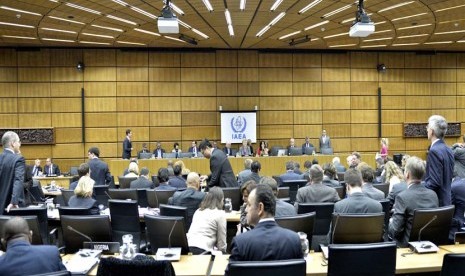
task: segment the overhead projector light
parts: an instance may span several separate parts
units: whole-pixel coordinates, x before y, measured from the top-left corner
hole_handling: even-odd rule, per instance
[[[167,0],[165,5],[162,10],[162,14],[158,19],[157,24],[158,22],[158,29],[159,33],[164,34],[175,34],[179,33],[179,25],[178,20],[176,16],[173,12],[170,7],[170,2],[171,1]]]
[[[349,36],[352,37],[366,37],[375,32],[375,26],[368,15],[364,10],[363,4],[363,0],[359,0],[358,9],[356,13],[356,18],[354,23],[351,27],[349,31]]]

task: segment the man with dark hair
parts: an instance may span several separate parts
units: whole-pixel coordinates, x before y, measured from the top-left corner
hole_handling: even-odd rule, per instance
[[[336,175],[336,170],[335,166],[331,163],[325,163],[322,168],[324,174],[322,183],[327,186],[335,188],[338,187],[342,186],[341,185],[338,180],[335,179]]]
[[[6,131],[2,138],[3,153],[0,154],[0,212],[1,214],[6,207],[8,213],[11,208],[16,208],[24,203],[24,192],[23,183],[25,179],[25,161],[20,152],[21,143],[18,135],[12,131]]]
[[[255,226],[253,230],[248,231],[237,236],[233,239],[231,247],[231,255],[228,261],[259,261],[282,260],[295,259],[303,257],[302,249],[299,237],[296,232],[280,227],[274,220],[276,204],[276,200],[274,195],[270,186],[262,184],[258,184],[256,188],[252,190],[248,197],[246,210],[247,214],[247,221],[249,225]]]
[[[95,147],[91,147],[88,151],[88,155],[89,161],[88,163],[90,168],[90,177],[95,181],[95,185],[108,185],[110,184],[112,180],[112,176],[111,175],[107,164],[99,159],[100,152],[99,148]]]
[[[237,187],[238,185],[231,165],[227,157],[224,152],[218,149],[214,149],[211,144],[208,140],[204,140],[199,144],[199,149],[206,158],[210,159],[210,168],[211,174],[208,178],[208,186],[211,187],[215,186],[224,187]],[[202,180],[208,177],[206,176],[202,176]]]
[[[366,165],[362,165],[364,166],[359,166],[360,168],[359,169],[361,173],[363,182],[362,187],[362,192],[367,196],[375,200],[381,200],[385,199],[385,197],[384,192],[378,189],[373,186],[374,173],[373,169],[370,166]]]
[[[154,188],[154,184],[153,182],[149,180],[149,170],[145,167],[143,167],[140,171],[140,173],[138,179],[134,180],[130,183],[130,188],[133,189],[152,189]]]
[[[300,170],[300,166],[299,162],[294,162],[294,172],[297,174],[301,175],[304,173]]]
[[[90,168],[88,163],[81,163],[78,169],[78,176],[79,178],[75,181],[71,182],[69,188],[70,190],[74,190],[77,186],[78,182],[81,177],[86,175],[89,174]]]
[[[53,159],[49,157],[49,158],[46,159],[46,164],[44,167],[44,174],[48,176],[54,175],[58,176],[62,174],[61,173],[58,165],[57,165],[53,163]]]
[[[130,159],[131,157],[131,151],[133,150],[131,138],[132,138],[132,131],[129,129],[127,129],[126,132],[126,136],[123,142],[123,148],[122,155],[122,159]]]
[[[45,274],[65,270],[66,269],[61,260],[57,246],[41,245],[31,245],[32,234],[26,221],[20,217],[13,217],[6,222],[3,228],[2,242],[7,248],[6,253],[2,256],[0,256],[0,275],[7,275],[11,276]]]
[[[231,147],[231,143],[230,142],[226,142],[224,149],[223,147],[223,152],[228,156],[233,156],[233,157],[235,156],[235,152],[234,151]]]
[[[141,159],[141,154],[148,153],[150,153],[150,151],[148,147],[147,143],[143,143],[142,146],[142,150],[138,152],[137,157],[139,159]]]
[[[427,126],[428,139],[432,142],[428,153],[426,165],[426,173],[424,179],[426,187],[436,192],[439,200],[439,207],[451,205],[451,184],[453,176],[454,166],[454,156],[451,149],[446,145],[443,139],[447,131],[447,123],[444,117],[437,115],[433,115],[428,120],[428,128]]]
[[[295,168],[294,161],[287,161],[286,164],[286,173],[280,175],[279,177],[280,177],[282,181],[291,180],[299,180],[303,179],[303,176],[296,173],[294,171]]]
[[[382,212],[382,207],[381,203],[366,196],[362,191],[362,177],[360,171],[354,168],[350,168],[345,172],[344,179],[346,183],[346,189],[348,197],[340,201],[335,203],[334,210],[335,213],[378,213]]]
[[[165,150],[161,147],[161,143],[159,142],[156,143],[156,148],[154,149],[153,154],[154,158],[158,159],[162,159],[163,157],[164,152],[165,154]]]
[[[337,192],[334,188],[326,186],[322,183],[323,177],[323,172],[322,168],[318,165],[313,165],[310,169],[310,178],[311,184],[309,183],[304,187],[298,189],[295,204],[295,208],[297,209],[299,203],[315,203],[332,202],[336,202],[340,200],[340,198]]]
[[[178,189],[184,189],[188,186],[186,186],[186,182],[182,176],[181,174],[182,170],[182,167],[179,165],[175,165],[173,168],[173,170],[174,176],[171,176],[169,180],[169,185]]]
[[[245,183],[245,181],[244,179],[248,178],[251,174],[251,165],[253,161],[252,159],[246,158],[244,161],[244,170],[240,171],[238,175],[238,184],[241,185],[244,183]]]
[[[270,177],[264,177],[260,180],[259,184],[265,184],[271,187],[272,191],[275,196],[276,204],[275,218],[283,217],[288,216],[292,216],[297,215],[296,211],[293,205],[277,198],[278,190],[278,185],[275,179],[274,179]]]
[[[199,150],[197,146],[197,141],[192,141],[191,147],[189,147],[188,152],[192,154],[192,157],[198,157],[198,154]]]
[[[412,227],[414,212],[415,209],[426,208],[434,208],[438,207],[438,198],[435,192],[426,188],[420,183],[425,173],[425,166],[423,160],[417,157],[410,157],[407,161],[404,174],[408,184],[408,188],[397,195],[394,205],[394,212],[389,224],[389,235],[401,246],[407,246],[410,238],[410,234]]]
[[[187,177],[187,182],[186,180],[187,189],[183,191],[176,191],[173,196],[168,199],[168,204],[171,205],[187,207],[188,218],[186,224],[188,230],[192,221],[193,216],[195,212],[198,208],[205,196],[204,192],[199,191],[200,183],[200,179],[198,173],[190,172]]]
[[[157,190],[177,190],[177,188],[170,186],[168,182],[169,180],[169,173],[167,169],[168,168],[160,168],[158,171],[157,177],[159,182],[159,186],[154,189]]]
[[[259,161],[255,160],[254,160],[251,165],[251,173],[248,177],[244,178],[242,184],[248,182],[246,181],[252,180],[256,182],[254,183],[259,183],[262,177],[259,174],[259,173],[261,169],[261,165]]]

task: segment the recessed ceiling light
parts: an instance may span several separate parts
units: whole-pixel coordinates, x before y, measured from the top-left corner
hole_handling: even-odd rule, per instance
[[[0,6],[0,10],[1,9],[17,12],[33,15],[38,16],[42,16],[41,14],[33,12],[23,10],[9,7],[7,6]]]
[[[130,9],[135,11],[148,17],[153,19],[157,19],[158,18],[157,16],[150,13],[139,8],[131,6]]]
[[[283,1],[284,0],[276,0],[272,6],[271,5],[270,11],[275,11]]]
[[[63,18],[52,16],[47,16],[50,18],[62,21],[64,21],[77,24],[84,25],[85,25],[85,23],[73,20]]]
[[[27,25],[13,23],[5,22],[0,22],[0,25],[5,25],[18,27],[29,28],[35,28],[35,26]]]
[[[321,2],[323,1],[321,0],[314,0],[314,1],[310,3],[299,11],[298,14],[300,14],[304,13]]]
[[[274,25],[282,19],[286,14],[285,12],[282,12],[274,18],[271,22],[259,31],[256,35],[258,37],[260,37]]]
[[[376,34],[389,32],[393,31],[390,29],[386,29],[388,30],[384,30],[376,31],[372,34]]]
[[[397,39],[411,38],[416,37],[428,36],[430,34],[419,34],[415,35],[401,36],[397,37]]]
[[[178,19],[178,23],[184,27],[188,29],[191,29],[192,27],[186,23]]]
[[[101,15],[101,12],[91,9],[78,5],[74,4],[68,2],[68,3],[65,4],[65,5],[73,8],[82,10],[87,12],[96,14]]]
[[[115,41],[118,43],[122,44],[137,45],[145,46],[146,44],[134,42],[122,41]]]
[[[399,44],[392,44],[392,46],[408,46],[419,45],[419,43],[403,43]]]
[[[100,42],[84,41],[79,41],[79,43],[88,44],[94,44],[107,45],[111,45],[111,43]]]
[[[106,15],[106,17],[119,21],[133,25],[137,25],[138,24],[132,21],[121,18],[116,16],[110,15]]]
[[[461,4],[463,5],[459,5],[451,7],[440,9],[439,9],[434,12],[440,12],[449,10],[458,8],[465,7],[465,4]]]
[[[228,25],[228,31],[230,35],[231,36],[235,36],[234,29],[232,25]]]
[[[414,3],[416,1],[408,1],[410,2],[405,2],[393,5],[383,9],[379,10],[378,13],[384,12],[390,10],[400,7]]]
[[[343,32],[345,33],[340,33],[336,34],[323,37],[324,39],[336,37],[346,35],[348,35],[348,32]]]
[[[75,34],[78,32],[72,31],[59,29],[47,28],[40,28],[40,29],[48,31],[58,32],[67,33]]]
[[[374,25],[378,25],[386,23],[386,21],[382,21],[374,23]]]
[[[142,29],[136,28],[133,30],[140,32],[153,35],[156,36],[161,36],[160,34],[153,32]]]
[[[307,31],[314,28],[324,25],[330,22],[328,21],[330,20],[325,20],[325,21],[318,23],[315,24],[307,27],[303,29],[306,31]]]
[[[2,35],[2,37],[9,38],[13,38],[22,39],[33,40],[38,38],[33,37],[17,36],[6,35]]]
[[[224,11],[226,22],[228,25],[232,25],[232,21],[230,13],[228,9],[225,9],[225,13]]]
[[[449,44],[454,42],[452,41],[439,41],[435,42],[426,42],[423,44]]]
[[[287,38],[295,35],[301,33],[300,29],[299,31],[296,31],[282,36],[278,38],[280,40],[285,39]]]
[[[122,29],[110,27],[104,26],[93,24],[91,26],[98,28],[110,30],[114,31],[123,32],[125,31]]]
[[[459,30],[455,31],[451,31],[441,32],[434,33],[434,35],[451,34],[456,33],[464,33],[465,31],[465,30]]]
[[[72,40],[58,39],[52,38],[41,38],[41,40],[52,41],[62,42],[73,43],[76,41]]]
[[[331,12],[327,13],[322,16],[322,18],[326,18],[341,12],[348,9],[352,7],[352,5],[347,5],[345,6],[344,6]]]
[[[202,0],[208,11],[211,12],[214,10],[209,0]]]
[[[387,37],[383,38],[369,39],[363,40],[363,42],[379,41],[386,40],[394,39],[391,37]]]
[[[194,28],[190,29],[195,33],[201,36],[205,39],[209,39],[209,36],[198,30]]]
[[[374,48],[377,47],[375,48],[380,47],[385,47],[388,45],[363,45],[365,46],[360,46],[360,48]]]
[[[356,44],[344,44],[340,45],[332,45],[328,46],[331,48],[342,47],[350,47],[358,45]]]
[[[429,23],[428,24],[424,24],[411,26],[403,27],[396,29],[399,30],[403,30],[407,29],[418,28],[423,27],[430,26],[433,24]]]
[[[261,29],[256,35],[258,37],[262,36],[263,34],[271,28],[269,25],[267,25]]]
[[[417,14],[408,16],[401,17],[390,20],[392,21],[396,21],[410,18],[419,16],[428,14],[426,13],[421,13]]]
[[[113,36],[105,35],[96,34],[90,33],[82,33],[82,35],[92,36],[97,37],[107,38],[114,39],[114,37]]]
[[[239,10],[240,9],[242,11],[244,11],[246,6],[246,0],[240,0]]]
[[[174,37],[168,36],[164,36],[165,38],[176,41],[184,43],[188,43],[180,39]]]

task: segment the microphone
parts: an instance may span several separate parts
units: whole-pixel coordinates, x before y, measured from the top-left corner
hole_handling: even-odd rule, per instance
[[[104,191],[105,195],[110,199],[112,199],[112,198],[108,193],[107,191]]]
[[[68,225],[67,228],[67,229],[71,230],[71,231],[76,233],[82,237],[83,237],[89,241],[89,242],[93,242],[91,238],[88,236],[79,231]]]
[[[174,230],[177,223],[177,220],[175,220],[169,234],[168,239],[168,251],[163,255],[166,257],[171,257],[175,255],[169,251],[171,248],[171,236]]]
[[[437,215],[434,215],[432,219],[427,222],[419,231],[418,238],[418,242],[422,241],[421,240],[421,235],[423,230],[428,227],[431,223],[437,219]]]

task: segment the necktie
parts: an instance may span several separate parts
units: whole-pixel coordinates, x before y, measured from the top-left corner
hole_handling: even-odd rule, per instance
[[[51,164],[49,171],[50,176],[52,173],[52,166]]]

